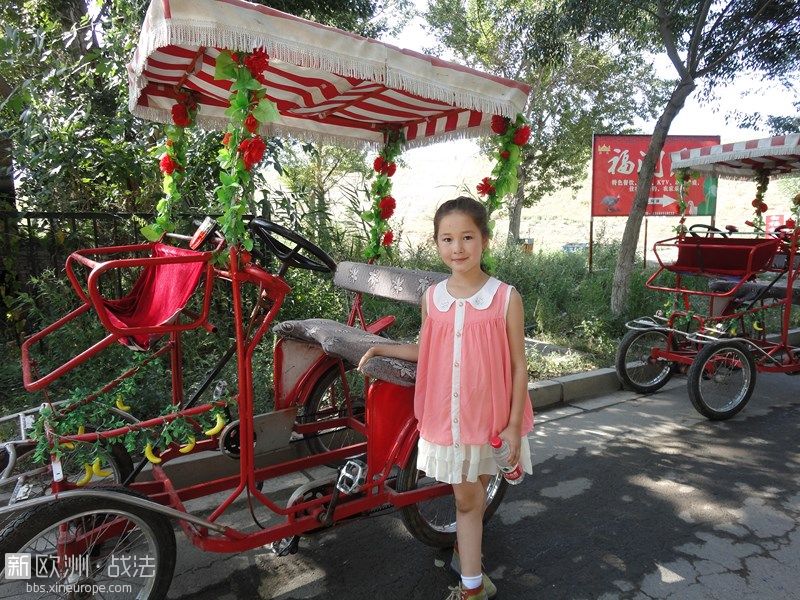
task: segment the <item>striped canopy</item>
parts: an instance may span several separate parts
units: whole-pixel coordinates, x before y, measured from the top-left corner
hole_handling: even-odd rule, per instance
[[[447,139],[488,134],[491,117],[495,114],[512,117],[523,111],[530,88],[522,84],[295,17],[264,6],[238,0],[151,0],[133,59],[128,65],[129,107],[134,114],[150,120],[169,123],[177,89],[184,88],[196,93],[198,103],[197,124],[205,128],[225,129],[230,82],[214,80],[215,61],[221,49],[244,53],[262,47],[270,57],[266,78],[268,97],[278,105],[280,121],[262,126],[262,134],[292,135],[309,140],[354,146],[383,144],[387,128],[401,128],[410,147]]]
[[[758,173],[766,170],[771,177],[775,177],[800,173],[800,133],[691,149],[685,149],[671,153],[672,165],[673,170],[685,168],[707,174],[714,174],[733,179],[753,179]]]

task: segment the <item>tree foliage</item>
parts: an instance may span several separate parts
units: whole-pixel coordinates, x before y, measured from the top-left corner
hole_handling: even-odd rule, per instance
[[[325,248],[329,248],[332,226],[332,203],[331,192],[341,184],[347,177],[352,176],[361,183],[371,174],[371,170],[366,166],[366,151],[359,151],[343,147],[312,144],[294,144],[286,146],[279,156],[282,167],[282,178],[288,187],[290,192],[296,196],[305,196],[308,200],[308,217],[313,225],[312,238]]]
[[[744,73],[779,80],[796,71],[800,65],[800,4],[795,0],[662,0],[633,1],[629,0],[554,0],[552,7],[570,31],[600,39],[610,35],[620,36],[629,52],[656,51],[666,54],[674,68],[677,80],[656,124],[648,151],[642,163],[635,200],[624,232],[616,269],[611,301],[612,312],[620,315],[625,309],[640,226],[646,207],[655,166],[671,124],[692,92],[701,84],[709,90],[722,83],[729,83]]]
[[[0,138],[12,139],[18,208],[46,210],[107,210],[150,211],[160,196],[160,176],[152,149],[162,141],[162,126],[132,117],[127,108],[127,64],[138,40],[138,32],[149,2],[145,0],[106,0],[97,11],[89,12],[86,0],[9,0],[0,7],[0,93],[0,133]],[[286,0],[270,6],[362,34],[380,34],[404,23],[408,12],[408,0],[337,0],[321,3],[305,0]],[[216,154],[220,138],[198,131],[191,131],[183,197],[189,205],[203,210],[213,203],[213,187],[209,182],[216,179]]]
[[[641,54],[622,54],[609,35],[592,43],[583,36],[558,29],[558,22],[540,0],[433,0],[425,17],[440,43],[439,53],[446,48],[455,53],[459,60],[473,67],[527,83],[533,87],[524,113],[532,128],[530,146],[523,157],[520,167],[520,188],[510,203],[509,237],[515,240],[519,235],[521,209],[562,188],[577,185],[583,179],[594,132],[630,132],[633,117],[650,117],[663,100],[665,88]]]

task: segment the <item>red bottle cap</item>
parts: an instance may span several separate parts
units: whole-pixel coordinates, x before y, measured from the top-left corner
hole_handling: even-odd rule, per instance
[[[501,447],[503,442],[502,439],[497,436],[496,436],[490,439],[490,445],[494,448],[496,449]]]

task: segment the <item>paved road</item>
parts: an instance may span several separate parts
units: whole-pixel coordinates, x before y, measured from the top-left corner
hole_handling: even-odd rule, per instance
[[[735,419],[722,423],[709,423],[695,413],[687,399],[684,380],[678,379],[650,398],[623,392],[541,414],[531,438],[536,473],[510,492],[485,532],[486,566],[500,590],[497,598],[580,599],[693,599],[780,600],[800,597],[800,453],[795,446],[800,435],[800,377],[763,375],[749,406]],[[181,539],[178,568],[170,592],[170,598],[215,599],[400,599],[441,600],[456,578],[441,563],[450,557],[413,540],[394,514],[358,521],[302,541],[299,554],[281,559],[262,549],[236,555],[200,554]]]

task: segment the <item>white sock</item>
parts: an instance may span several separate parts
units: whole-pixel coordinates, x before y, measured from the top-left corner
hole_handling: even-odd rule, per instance
[[[462,584],[465,589],[473,589],[477,588],[481,585],[482,581],[482,574],[478,574],[480,575],[470,577],[462,575]]]

